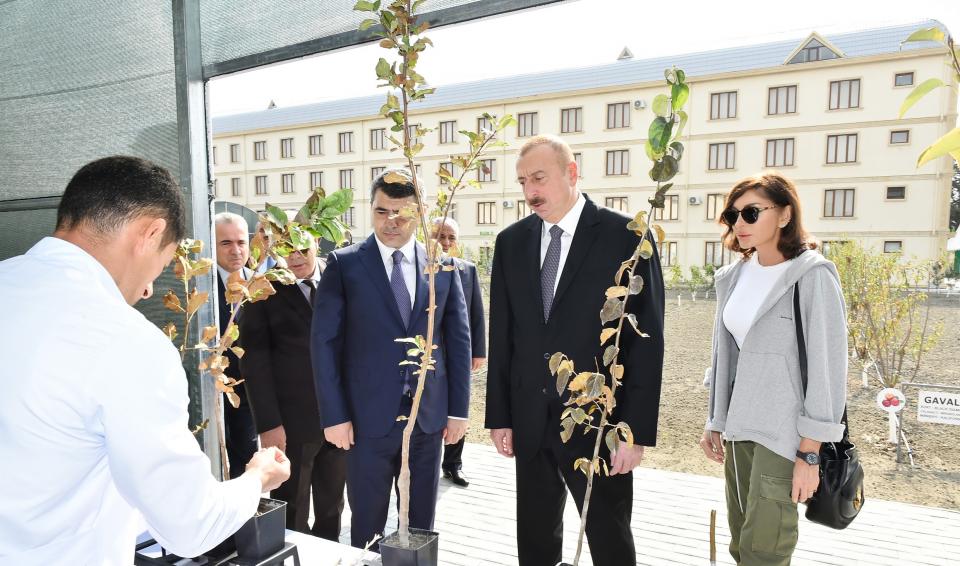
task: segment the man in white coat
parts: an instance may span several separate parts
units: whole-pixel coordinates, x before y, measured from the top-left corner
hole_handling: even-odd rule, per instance
[[[178,240],[184,236],[184,206],[179,187],[166,169],[140,158],[113,156],[89,163],[76,173],[66,188],[59,206],[56,231],[22,255],[0,263],[0,355],[4,361],[0,373],[0,564],[32,565],[61,564],[130,565],[137,535],[146,527],[163,546],[182,557],[204,553],[237,530],[256,510],[261,492],[273,489],[289,477],[289,461],[275,448],[258,452],[238,479],[220,483],[211,475],[209,462],[188,429],[187,384],[178,353],[164,334],[131,306],[151,292],[152,282],[171,260]]]

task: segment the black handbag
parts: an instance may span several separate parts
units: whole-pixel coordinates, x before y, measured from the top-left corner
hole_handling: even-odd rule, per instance
[[[864,471],[860,463],[855,445],[850,440],[846,406],[841,421],[844,426],[843,437],[839,442],[822,442],[819,454],[820,462],[820,484],[814,495],[806,503],[807,508],[805,515],[808,520],[835,529],[844,529],[854,520],[862,508],[864,501]],[[799,282],[794,286],[794,315],[804,396],[807,389],[807,358],[801,318],[799,298]]]

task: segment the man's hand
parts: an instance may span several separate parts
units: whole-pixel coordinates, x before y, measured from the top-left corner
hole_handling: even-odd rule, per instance
[[[286,452],[286,436],[284,427],[281,425],[259,435],[261,446],[264,448],[275,447],[282,451]]]
[[[644,446],[640,445],[629,445],[622,441],[619,445],[619,449],[612,453],[609,475],[625,474],[630,472],[641,463],[644,452]]]
[[[351,421],[340,424],[325,428],[324,433],[325,439],[330,443],[345,450],[349,450],[354,443],[354,435]]]
[[[511,428],[503,428],[499,429],[490,429],[490,435],[494,445],[499,453],[506,457],[514,457],[513,446],[513,436]]]
[[[705,454],[709,459],[721,464],[724,462],[724,449],[721,437],[721,433],[716,431],[705,430],[699,444]]]
[[[290,462],[285,456],[283,452],[274,447],[260,449],[255,453],[247,465],[245,473],[253,473],[259,476],[261,484],[261,493],[276,489],[290,477]]]
[[[468,420],[448,418],[448,422],[446,427],[443,431],[443,440],[445,444],[449,445],[458,443],[464,436],[467,430]]]
[[[487,358],[479,357],[475,357],[477,358],[472,358],[471,369],[472,372],[476,372],[482,368]]]

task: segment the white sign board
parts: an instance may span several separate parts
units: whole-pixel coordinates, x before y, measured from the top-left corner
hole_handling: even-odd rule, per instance
[[[960,425],[960,393],[952,393],[920,390],[918,398],[917,415],[918,421],[925,422]]]

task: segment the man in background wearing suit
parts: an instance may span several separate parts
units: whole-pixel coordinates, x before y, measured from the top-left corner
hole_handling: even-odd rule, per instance
[[[399,365],[401,361],[415,359],[406,353],[410,346],[395,339],[427,334],[428,289],[425,248],[413,237],[420,223],[408,213],[417,214],[415,191],[409,171],[391,168],[374,179],[370,193],[374,233],[363,242],[332,252],[317,293],[312,326],[311,350],[318,401],[326,440],[347,451],[347,488],[351,511],[351,544],[363,548],[376,534],[384,531],[391,490],[399,474],[402,436],[418,379],[413,365]],[[436,369],[428,373],[410,446],[410,527],[432,529],[439,478],[441,442],[456,443],[464,436],[467,423],[471,355],[469,330],[460,276],[441,269],[435,276],[436,302],[433,357]]]
[[[486,336],[482,292],[476,265],[466,260],[455,257],[452,258],[460,276],[466,302],[470,327],[472,355],[471,371],[476,372],[482,367],[486,357]],[[462,473],[462,456],[465,440],[465,436],[458,443],[445,445],[441,467],[444,478],[461,487],[466,487],[470,484]],[[459,235],[459,224],[451,218],[436,218],[433,222],[432,236],[437,240],[445,253],[451,253],[451,248],[456,251]]]
[[[285,260],[298,281],[292,285],[274,285],[277,293],[267,300],[245,305],[240,325],[240,333],[244,340],[245,353],[240,363],[247,388],[247,396],[262,447],[276,447],[286,453],[291,463],[291,478],[271,493],[271,497],[287,502],[287,528],[335,541],[339,539],[346,473],[346,455],[344,451],[325,441],[316,399],[310,355],[310,331],[315,293],[321,277],[322,263],[317,257],[317,243],[312,240],[309,248],[290,254]],[[312,487],[314,522],[312,529],[308,524]]]
[[[219,328],[221,336],[226,330],[233,306],[226,301],[225,292],[227,282],[231,274],[239,271],[242,279],[247,280],[251,275],[251,270],[245,267],[249,254],[249,241],[248,224],[242,216],[227,212],[223,212],[214,216],[216,244]],[[246,464],[257,450],[257,437],[245,391],[245,385],[241,383],[233,388],[240,399],[240,406],[235,408],[228,402],[224,402],[225,439],[231,478],[236,477],[243,473]],[[242,380],[239,361],[235,354],[228,350],[224,354],[229,362],[225,374],[237,380]],[[238,322],[240,316],[239,312],[233,321]]]
[[[486,404],[486,425],[497,449],[504,456],[516,458],[518,550],[520,566],[554,565],[561,560],[563,511],[567,488],[582,509],[587,478],[572,466],[577,457],[591,457],[596,432],[584,436],[578,429],[566,445],[560,440],[560,419],[567,393],[559,396],[547,362],[554,352],[564,352],[580,371],[593,371],[602,358],[600,315],[607,288],[613,285],[621,262],[631,257],[640,238],[626,227],[630,217],[597,206],[577,189],[578,169],[568,144],[553,136],[536,136],[520,148],[516,169],[525,198],[534,214],[504,229],[497,238],[491,277],[490,352]],[[619,363],[626,366],[611,422],[626,422],[633,432],[634,445],[623,444],[611,455],[603,445],[600,455],[610,466],[610,476],[595,478],[586,531],[593,563],[598,566],[629,566],[637,563],[630,523],[632,508],[632,469],[640,464],[645,446],[654,446],[656,438],[663,353],[663,283],[658,257],[656,253],[648,260],[639,260],[634,275],[642,275],[645,285],[641,294],[629,297],[627,312],[636,315],[639,329],[650,336],[642,339],[625,323],[620,344]]]

